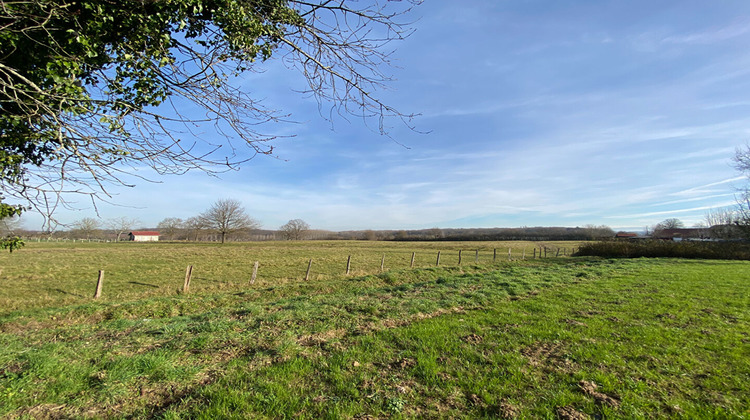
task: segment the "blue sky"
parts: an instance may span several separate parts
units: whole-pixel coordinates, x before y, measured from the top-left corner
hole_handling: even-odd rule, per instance
[[[423,114],[414,121],[421,134],[392,120],[391,139],[379,135],[356,118],[323,121],[314,100],[292,92],[303,85],[299,76],[275,62],[265,63],[266,72],[240,81],[272,107],[289,112],[298,123],[272,127],[274,132],[296,136],[275,141],[276,157],[257,157],[238,170],[215,178],[201,173],[164,177],[145,171],[138,173],[158,182],[139,182],[135,188],[112,188],[114,205],[102,203],[98,207],[102,219],[126,216],[137,218],[143,227],[153,227],[165,217],[188,218],[202,211],[218,198],[237,198],[265,228],[274,229],[293,218],[305,219],[313,228],[337,230],[362,229],[411,229],[444,227],[578,226],[601,223],[617,229],[639,229],[674,216],[691,225],[702,220],[707,209],[733,205],[735,188],[745,182],[730,165],[734,149],[750,141],[750,1],[561,1],[427,0],[413,11],[415,34],[396,45],[394,75],[397,80],[379,96],[402,111]],[[60,210],[56,217],[65,224],[95,214],[89,203],[80,198],[74,210]],[[42,218],[31,214],[24,216],[26,228],[39,228]]]

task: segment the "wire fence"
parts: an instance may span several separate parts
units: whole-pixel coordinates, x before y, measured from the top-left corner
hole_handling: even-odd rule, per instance
[[[417,269],[429,267],[453,267],[496,264],[513,261],[567,257],[575,252],[575,248],[559,247],[543,246],[518,249],[510,248],[441,250],[431,251],[422,249],[418,251],[390,250],[383,252],[351,252],[346,255],[327,255],[308,258],[300,255],[289,256],[285,258],[253,259],[251,254],[241,261],[236,262],[235,270],[229,278],[217,278],[215,267],[208,266],[208,270],[201,272],[201,258],[196,258],[196,262],[187,265],[181,292],[188,293],[199,282],[204,283],[200,289],[210,289],[210,283],[261,285],[275,285],[298,281],[317,281],[350,276],[360,276],[376,274],[399,269]],[[99,269],[94,297],[98,298],[102,296],[104,271]]]

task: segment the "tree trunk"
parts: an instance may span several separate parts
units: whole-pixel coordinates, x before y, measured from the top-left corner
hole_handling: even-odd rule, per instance
[[[226,232],[221,232],[221,244],[224,244],[225,242],[225,238]]]

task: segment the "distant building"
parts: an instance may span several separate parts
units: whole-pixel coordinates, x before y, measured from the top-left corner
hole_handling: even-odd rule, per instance
[[[159,232],[153,231],[133,231],[128,234],[128,239],[131,241],[142,242],[159,241],[159,236],[160,236]]]
[[[707,240],[711,239],[710,230],[703,228],[677,228],[675,229],[666,229],[658,230],[653,233],[652,238],[664,240],[671,240],[676,242],[684,240]]]

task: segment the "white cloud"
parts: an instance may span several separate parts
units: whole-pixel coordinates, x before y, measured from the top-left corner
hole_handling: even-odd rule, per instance
[[[725,26],[714,27],[707,30],[703,31],[680,35],[676,35],[668,36],[662,39],[662,43],[675,44],[711,44],[723,42],[744,35],[750,31],[750,20],[746,17]]]

